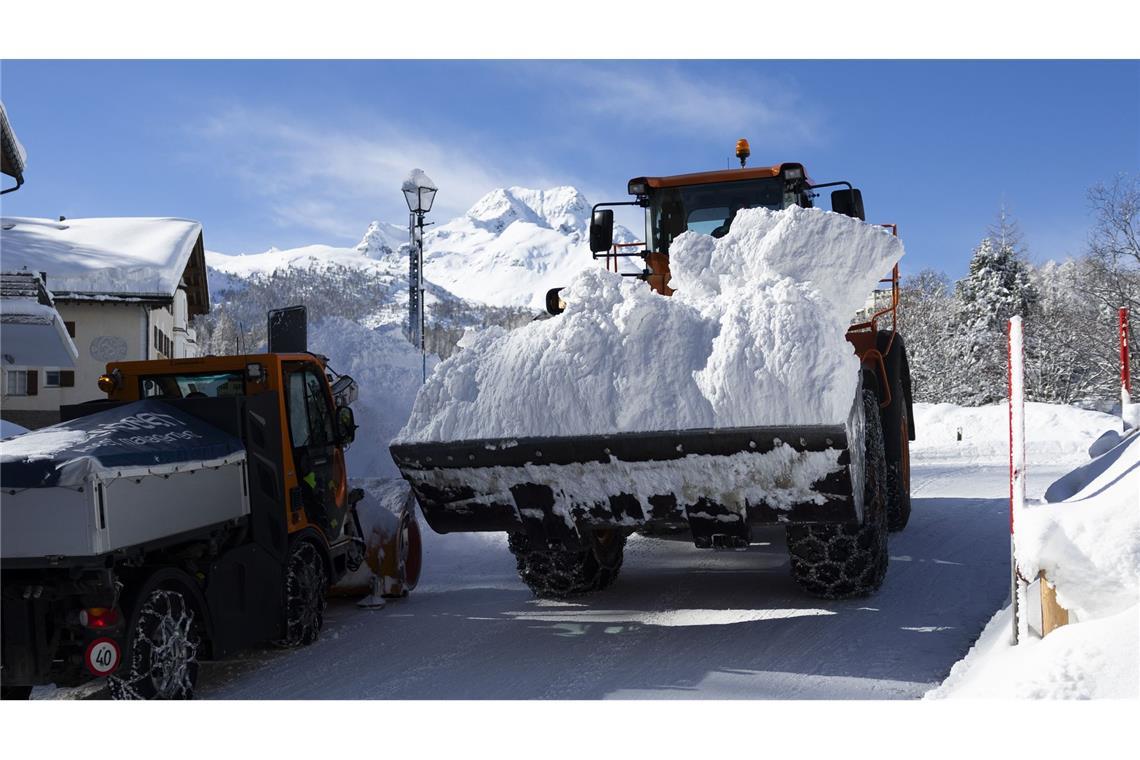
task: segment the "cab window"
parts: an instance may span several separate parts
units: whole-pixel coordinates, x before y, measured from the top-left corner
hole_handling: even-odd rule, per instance
[[[302,370],[287,373],[287,405],[291,437],[295,448],[310,446],[327,446],[333,443],[332,417],[324,391],[324,386],[317,374],[311,370]]]
[[[204,373],[157,375],[146,376],[140,379],[140,397],[145,398],[196,398],[207,397],[218,398],[244,395],[244,378],[242,372],[222,372],[220,373]]]

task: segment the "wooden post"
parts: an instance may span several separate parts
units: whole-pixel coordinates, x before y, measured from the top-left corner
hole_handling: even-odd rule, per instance
[[[1057,602],[1055,587],[1048,582],[1043,571],[1039,573],[1040,585],[1041,615],[1041,631],[1043,638],[1058,627],[1069,624],[1069,612]]]

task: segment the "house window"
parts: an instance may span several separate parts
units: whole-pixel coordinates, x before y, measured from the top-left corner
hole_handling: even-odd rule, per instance
[[[64,324],[67,332],[70,337],[75,338],[76,336],[76,323],[73,321],[65,321]]]
[[[44,387],[60,387],[60,372],[57,370],[46,370],[45,372]]]
[[[11,396],[23,396],[36,395],[38,391],[38,372],[34,370],[7,370],[5,374],[5,394]]]

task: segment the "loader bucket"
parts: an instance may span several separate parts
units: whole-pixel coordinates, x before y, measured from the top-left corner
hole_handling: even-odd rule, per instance
[[[580,530],[690,528],[697,546],[746,547],[752,524],[853,522],[861,519],[861,471],[851,465],[847,428],[843,424],[790,427],[752,427],[643,432],[563,437],[532,437],[392,444],[390,451],[403,476],[409,481],[428,523],[436,532],[483,531],[525,532],[541,541],[575,543]],[[852,471],[860,488],[853,488]]]

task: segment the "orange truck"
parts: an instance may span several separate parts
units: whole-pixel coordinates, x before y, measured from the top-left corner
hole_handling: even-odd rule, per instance
[[[329,587],[365,562],[367,551],[355,507],[364,492],[349,488],[344,453],[357,431],[351,407],[357,388],[349,376],[333,376],[324,357],[301,351],[111,363],[98,382],[107,399],[61,408],[62,423],[0,442],[3,613],[0,681],[6,698],[26,696],[35,684],[74,685],[92,677],[109,677],[112,696],[128,698],[189,698],[194,691],[200,659],[215,659],[254,643],[272,641],[287,647],[311,644],[320,634]],[[387,574],[401,575],[383,589],[399,596],[415,585],[419,557],[400,557],[398,535],[390,535],[392,545],[370,554],[388,559]]]
[[[887,531],[903,529],[910,514],[909,443],[914,437],[910,375],[904,342],[897,330],[898,266],[887,277],[869,314],[850,327],[847,336],[861,360],[859,387],[849,424],[626,432],[595,435],[400,443],[390,446],[393,457],[412,487],[428,524],[436,531],[505,531],[522,580],[539,596],[559,596],[599,590],[613,582],[621,568],[625,539],[631,533],[692,541],[699,548],[743,549],[751,544],[753,526],[785,525],[793,578],[807,592],[827,599],[863,595],[877,590],[887,569]],[[823,188],[830,188],[832,211],[865,220],[861,192],[847,182],[813,183],[800,162],[747,168],[749,145],[742,139],[737,146],[740,168],[667,176],[639,176],[628,181],[629,201],[595,205],[588,234],[593,255],[616,273],[621,258],[641,259],[641,272],[622,273],[643,280],[659,294],[670,295],[669,255],[671,242],[687,229],[723,237],[739,209],[811,207]],[[794,456],[832,456],[837,468],[811,486],[814,498],[785,508],[758,497],[744,505],[720,503],[717,486],[758,470],[765,454],[787,446]],[[614,245],[614,205],[644,210],[645,242]],[[708,485],[685,480],[687,491],[646,494],[646,483],[669,484],[691,470]],[[555,316],[563,311],[557,288],[547,293],[547,310]]]

